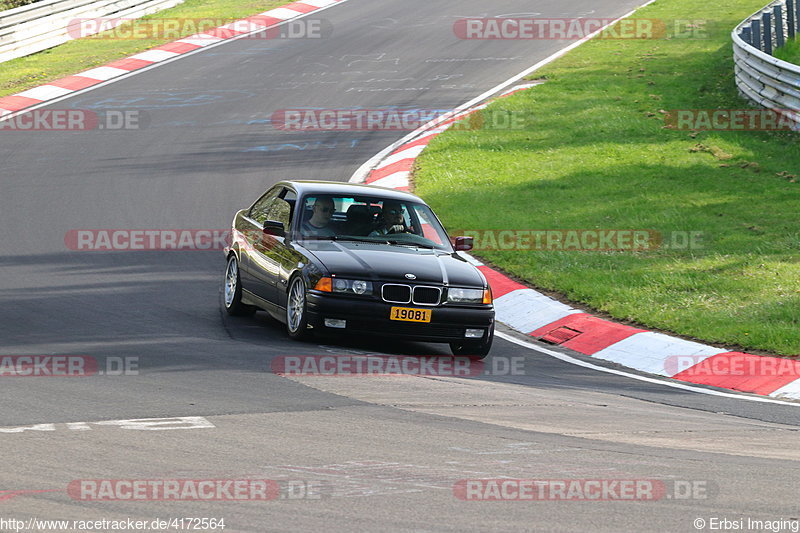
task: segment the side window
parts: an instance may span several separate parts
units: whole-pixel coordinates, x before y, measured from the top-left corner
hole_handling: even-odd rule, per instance
[[[271,204],[278,196],[282,189],[282,187],[275,187],[263,195],[250,210],[249,217],[262,224],[269,219],[267,215]]]
[[[418,229],[418,233],[438,245],[443,245],[444,241],[443,236],[438,233],[436,229],[438,225],[433,223],[428,211],[426,209],[416,208],[414,210],[416,217],[419,221],[421,228]]]
[[[268,207],[266,211],[266,220],[281,222],[284,226],[284,230],[288,230],[290,222],[291,210],[291,206],[286,200],[276,197]]]
[[[294,215],[295,210],[297,203],[297,195],[294,190],[288,189],[284,189],[284,192],[280,195],[283,199],[289,206],[289,215],[288,213],[289,222],[285,223],[285,226],[288,228]]]

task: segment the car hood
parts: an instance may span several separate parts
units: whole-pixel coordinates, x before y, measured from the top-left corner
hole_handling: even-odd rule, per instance
[[[309,253],[318,259],[331,274],[341,278],[360,279],[379,281],[401,281],[406,283],[443,285],[470,287],[483,287],[485,283],[483,276],[477,268],[456,254],[451,254],[440,250],[420,249],[406,246],[368,243],[321,241],[307,241],[302,244]],[[417,279],[409,280],[405,274],[413,274]]]

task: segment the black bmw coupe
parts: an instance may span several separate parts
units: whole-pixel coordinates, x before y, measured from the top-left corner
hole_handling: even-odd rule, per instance
[[[233,220],[231,245],[225,249],[227,264],[223,289],[224,307],[230,315],[246,315],[262,309],[285,324],[289,336],[298,340],[316,333],[352,335],[377,335],[417,341],[449,343],[454,355],[487,356],[494,336],[494,310],[490,288],[482,272],[456,252],[472,248],[468,237],[455,237],[452,242],[429,206],[413,194],[372,186],[320,181],[283,181],[270,188],[250,207],[237,212]]]

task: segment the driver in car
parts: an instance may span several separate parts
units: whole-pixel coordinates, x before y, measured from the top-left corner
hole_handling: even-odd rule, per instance
[[[404,223],[404,210],[399,202],[386,201],[383,205],[378,227],[370,233],[370,236],[377,236],[396,233],[405,233],[409,232]]]

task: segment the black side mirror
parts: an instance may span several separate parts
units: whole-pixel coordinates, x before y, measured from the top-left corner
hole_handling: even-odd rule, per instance
[[[471,236],[458,236],[454,238],[454,247],[456,251],[468,251],[473,249],[474,243],[474,238]]]
[[[267,220],[263,226],[263,230],[264,234],[269,235],[283,237],[285,236],[285,231],[283,223],[276,221],[271,220]]]

